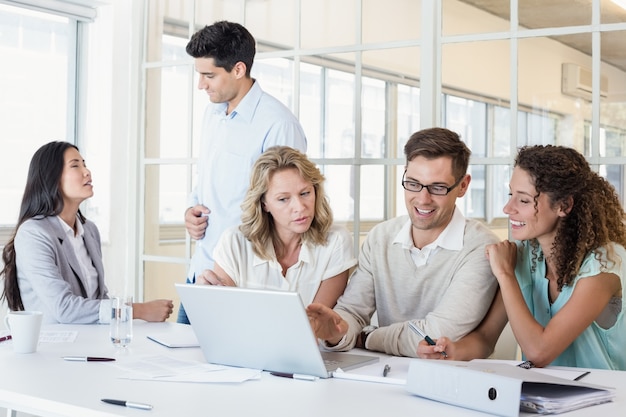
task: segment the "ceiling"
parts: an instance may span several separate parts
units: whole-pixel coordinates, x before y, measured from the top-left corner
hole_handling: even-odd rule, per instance
[[[592,0],[518,0],[518,19],[520,25],[530,29],[556,27],[587,25],[591,24],[591,6]],[[602,32],[601,37],[601,57],[603,61],[626,72],[626,31],[616,31],[614,32]],[[499,17],[509,20],[510,16],[509,1],[495,0],[460,0],[463,2],[474,6]],[[589,33],[558,36],[551,36],[556,40],[591,56],[592,46],[592,39]],[[602,0],[601,11],[601,23],[621,23],[626,22],[626,11],[609,0]]]

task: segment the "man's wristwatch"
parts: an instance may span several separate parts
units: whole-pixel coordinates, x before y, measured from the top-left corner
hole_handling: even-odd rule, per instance
[[[358,335],[355,347],[359,348],[366,349],[366,340],[370,333],[377,329],[377,326],[369,325],[364,327],[359,335]]]

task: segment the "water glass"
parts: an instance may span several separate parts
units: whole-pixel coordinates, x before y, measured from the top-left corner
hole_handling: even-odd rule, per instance
[[[117,296],[111,298],[111,312],[110,335],[111,340],[114,346],[119,347],[126,347],[131,342],[133,334],[133,308],[132,306],[133,300],[132,296]]]

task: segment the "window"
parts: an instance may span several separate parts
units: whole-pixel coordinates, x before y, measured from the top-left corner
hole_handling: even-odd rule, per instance
[[[0,179],[0,247],[9,238],[18,219],[20,204],[25,184],[29,162],[34,152],[42,145],[52,140],[63,140],[75,142],[76,42],[77,22],[71,18],[0,4],[0,26],[2,30],[0,38],[0,55],[2,59],[0,70],[0,131],[1,142],[0,163],[3,174]]]
[[[479,2],[472,0],[442,0],[441,14],[430,20],[420,15],[431,10],[430,3],[413,0],[390,0],[384,3],[370,0],[297,0],[233,1],[161,0],[145,3],[148,17],[145,68],[146,88],[145,183],[144,201],[162,201],[159,215],[146,206],[143,258],[146,294],[152,298],[171,295],[172,282],[181,282],[194,245],[182,230],[182,191],[190,191],[194,177],[199,121],[207,98],[177,91],[195,86],[191,60],[184,55],[167,54],[168,44],[177,44],[179,49],[200,26],[223,18],[247,25],[257,40],[258,54],[252,71],[265,89],[297,113],[308,139],[308,154],[324,171],[335,219],[353,230],[357,251],[364,236],[377,222],[405,213],[401,180],[404,164],[403,146],[411,133],[436,123],[457,131],[472,150],[470,190],[458,204],[466,216],[482,220],[505,238],[508,230],[502,209],[508,198],[508,180],[518,146],[549,143],[570,146],[585,152],[591,163],[624,194],[625,132],[623,95],[626,90],[626,69],[601,50],[592,49],[592,35],[597,32],[607,44],[626,32],[626,15],[611,10],[612,22],[603,22],[605,1],[587,0],[584,5],[591,11],[582,22],[568,18],[567,13],[536,22],[536,10],[524,2]],[[607,76],[610,91],[582,97],[571,97],[561,92],[561,63],[571,61],[596,71],[592,77]],[[166,123],[176,123],[171,140],[179,145],[175,151],[156,146],[165,139]],[[165,93],[173,87],[163,85],[165,73],[174,69],[179,75],[175,94]],[[165,226],[177,226],[177,243],[159,241]],[[436,38],[437,47],[422,43],[422,38]],[[441,21],[442,33],[435,33],[437,20]],[[355,16],[340,21],[336,16]],[[155,111],[169,105],[170,111]],[[176,176],[170,187],[163,185]],[[540,8],[551,7],[548,0]]]

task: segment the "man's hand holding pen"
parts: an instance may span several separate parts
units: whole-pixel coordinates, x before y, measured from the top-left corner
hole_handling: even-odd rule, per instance
[[[415,323],[411,321],[408,321],[408,327],[415,333],[424,339],[424,342],[428,345],[433,347],[433,353],[438,353],[442,359],[447,359],[448,355],[445,347],[442,347],[441,343],[437,343],[429,336]],[[419,344],[417,353],[419,354]],[[442,341],[445,338],[441,338]]]
[[[416,353],[419,358],[426,359],[453,359],[455,350],[454,343],[448,338],[445,336],[435,340],[435,344],[431,345],[425,340],[420,341],[417,347]]]

